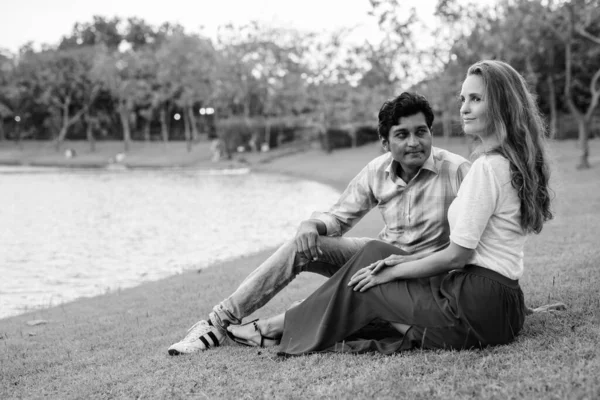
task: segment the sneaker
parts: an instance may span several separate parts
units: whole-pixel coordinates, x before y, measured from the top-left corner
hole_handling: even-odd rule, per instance
[[[168,350],[169,355],[189,354],[197,351],[201,351],[220,346],[225,340],[226,336],[221,331],[205,320],[201,320],[192,326],[188,331],[184,339],[170,346]]]

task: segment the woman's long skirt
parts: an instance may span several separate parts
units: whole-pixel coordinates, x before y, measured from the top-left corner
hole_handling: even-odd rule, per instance
[[[285,356],[327,351],[348,352],[357,353],[375,351],[385,354],[416,348],[435,349],[469,349],[512,342],[523,326],[525,315],[523,294],[517,281],[509,279],[489,269],[470,265],[460,270],[427,278],[392,281],[369,289],[365,292],[356,292],[347,285],[350,279],[359,269],[393,254],[402,254],[398,248],[380,241],[371,241],[341,269],[302,303],[286,312],[279,354]],[[404,335],[391,327],[390,322],[405,324],[411,326]]]

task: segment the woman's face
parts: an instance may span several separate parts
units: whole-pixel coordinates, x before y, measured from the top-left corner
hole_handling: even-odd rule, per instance
[[[469,75],[463,83],[460,96],[461,102],[461,106],[460,111],[463,124],[464,133],[468,135],[485,136],[485,131],[487,122],[486,103],[483,97],[484,91],[484,86],[483,79],[478,75]]]

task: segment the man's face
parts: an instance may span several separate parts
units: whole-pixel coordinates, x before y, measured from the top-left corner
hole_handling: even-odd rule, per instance
[[[382,139],[382,144],[391,152],[393,159],[399,163],[404,171],[410,171],[418,170],[430,156],[432,144],[432,136],[423,113],[419,113],[414,115],[399,118],[398,124],[391,127],[388,138]]]

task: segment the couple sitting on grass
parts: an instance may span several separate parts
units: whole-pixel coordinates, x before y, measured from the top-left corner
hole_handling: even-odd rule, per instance
[[[499,61],[481,61],[470,67],[462,85],[460,110],[465,134],[481,139],[476,158],[472,165],[463,157],[432,146],[432,109],[424,97],[409,92],[384,103],[379,113],[379,134],[386,153],[374,159],[353,179],[336,204],[327,213],[315,213],[309,220],[302,222],[294,239],[286,243],[245,279],[234,293],[215,307],[207,320],[202,320],[192,326],[183,340],[167,349],[172,356],[219,347],[229,337],[236,342],[251,346],[279,346],[279,354],[285,356],[322,352],[359,352],[376,351],[387,354],[415,348],[432,349],[468,349],[510,343],[520,332],[528,310],[518,281],[524,271],[523,252],[527,234],[541,232],[544,222],[552,218],[544,125],[534,99],[521,75],[507,64]],[[242,324],[242,319],[262,307],[302,271],[317,272],[330,278],[310,296],[279,315]],[[377,240],[342,236],[375,206],[381,211],[385,224]]]

